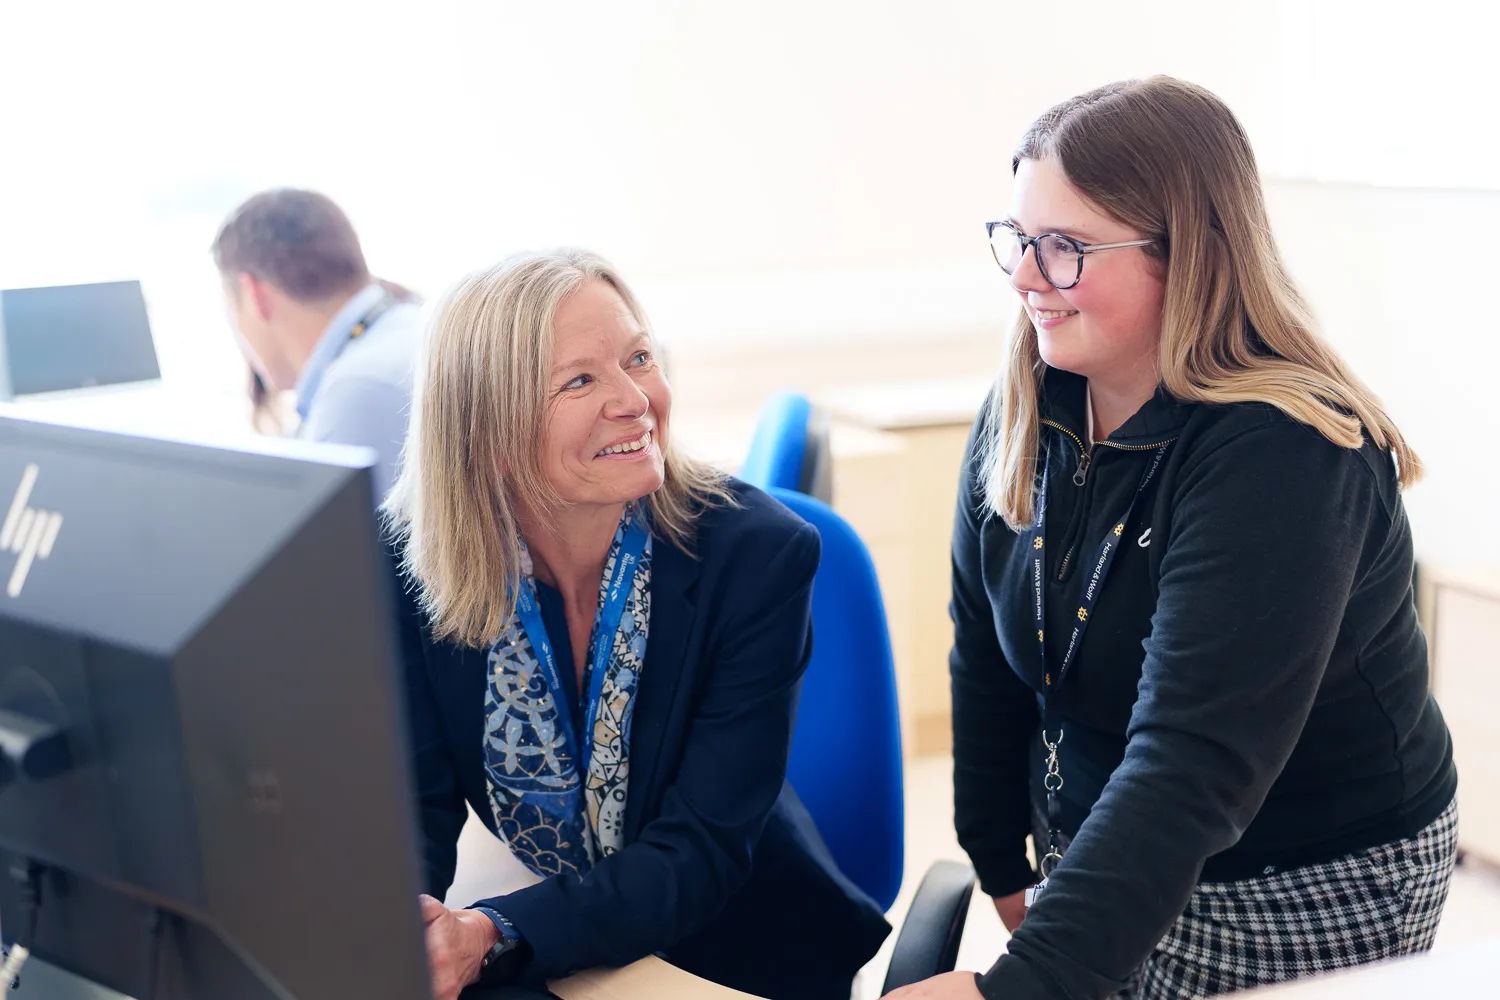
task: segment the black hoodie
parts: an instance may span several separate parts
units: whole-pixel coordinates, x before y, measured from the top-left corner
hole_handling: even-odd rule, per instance
[[[988,998],[1102,998],[1122,988],[1185,907],[1196,882],[1243,879],[1326,860],[1413,835],[1439,815],[1455,795],[1456,777],[1447,728],[1428,690],[1427,650],[1414,605],[1412,541],[1391,457],[1368,441],[1359,451],[1341,447],[1267,405],[1183,405],[1162,390],[1109,438],[1087,449],[1085,380],[1053,368],[1044,379],[1039,470],[1051,452],[1046,527],[1048,669],[1058,671],[1070,622],[1099,543],[1125,512],[1159,444],[1172,442],[1136,506],[1061,693],[1063,831],[1073,839],[1064,861],[980,988]],[[1025,845],[1041,795],[1039,712],[1042,677],[1026,539],[986,512],[975,445],[982,412],[966,456],[954,533],[952,673],[956,824],[986,893],[1004,897],[1035,882]]]

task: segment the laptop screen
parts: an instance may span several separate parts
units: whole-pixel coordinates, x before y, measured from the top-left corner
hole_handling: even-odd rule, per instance
[[[141,288],[138,280],[0,291],[0,359],[8,376],[10,394],[19,395],[146,381],[161,377]],[[0,376],[0,399],[7,379]]]

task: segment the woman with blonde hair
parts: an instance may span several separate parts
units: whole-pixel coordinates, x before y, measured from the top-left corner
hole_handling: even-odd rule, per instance
[[[704,978],[769,998],[847,1000],[852,979],[890,930],[878,908],[839,873],[785,778],[797,688],[811,650],[810,591],[820,552],[817,533],[765,494],[685,457],[671,443],[671,396],[644,313],[618,273],[593,253],[565,250],[513,258],[460,283],[439,305],[426,340],[401,476],[387,503],[402,581],[403,642],[425,861],[424,911],[435,996],[448,1000],[473,981],[539,983],[586,967],[622,965],[655,953]],[[452,882],[466,802],[509,849],[518,876],[466,910],[450,910],[438,901]]]
[[[1419,477],[1419,461],[1379,402],[1320,338],[1273,244],[1253,153],[1241,125],[1217,97],[1192,84],[1162,77],[1107,86],[1059,104],[1030,127],[1015,154],[1011,217],[988,225],[994,257],[1022,301],[1008,367],[976,425],[963,469],[953,548],[955,814],[960,839],[1012,935],[1007,952],[983,977],[955,973],[901,992],[902,998],[1202,998],[1430,948],[1455,864],[1455,775],[1448,732],[1428,689],[1427,651],[1413,602],[1413,544],[1399,491]]]

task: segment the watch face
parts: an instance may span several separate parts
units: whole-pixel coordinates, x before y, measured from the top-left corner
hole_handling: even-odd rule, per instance
[[[501,957],[514,950],[518,943],[517,939],[509,935],[502,934],[501,938],[487,952],[483,960],[483,966],[487,967]]]

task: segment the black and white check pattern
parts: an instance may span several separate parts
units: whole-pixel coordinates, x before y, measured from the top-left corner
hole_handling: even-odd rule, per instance
[[[1236,882],[1199,884],[1188,906],[1118,1000],[1180,1000],[1213,996],[1430,950],[1448,893],[1456,857],[1457,807],[1453,802],[1440,817],[1414,837],[1364,850],[1329,862]]]

